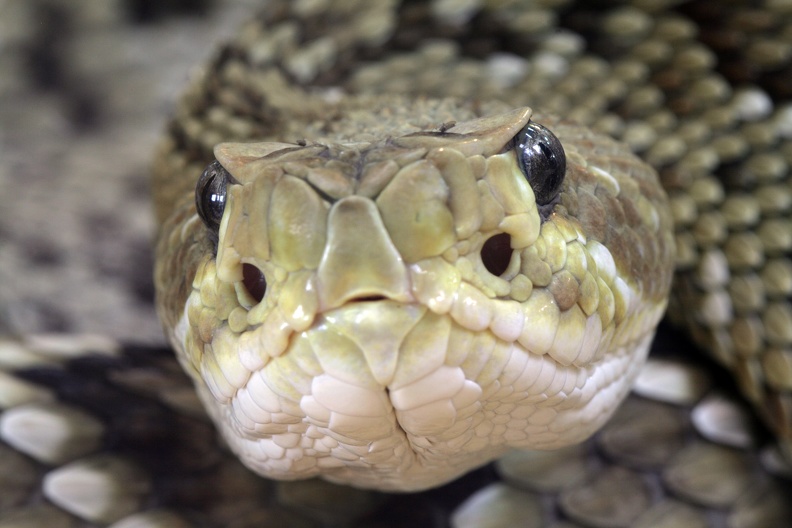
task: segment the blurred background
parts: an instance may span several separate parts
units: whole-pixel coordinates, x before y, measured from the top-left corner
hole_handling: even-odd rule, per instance
[[[218,39],[231,33],[262,0],[0,0],[0,333],[55,332],[96,332],[124,340],[158,343],[164,341],[153,307],[151,243],[154,228],[148,197],[148,170],[161,130],[190,74],[210,55]]]

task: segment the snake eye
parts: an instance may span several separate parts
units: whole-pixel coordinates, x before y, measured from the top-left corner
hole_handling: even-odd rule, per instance
[[[227,183],[235,181],[217,160],[208,165],[200,177],[196,187],[195,200],[197,211],[203,222],[216,237],[225,207]]]
[[[566,173],[566,161],[563,146],[556,136],[546,128],[539,124],[531,121],[513,138],[513,147],[516,152],[518,164],[533,190],[536,198],[537,205],[542,206],[550,204],[558,195]]]

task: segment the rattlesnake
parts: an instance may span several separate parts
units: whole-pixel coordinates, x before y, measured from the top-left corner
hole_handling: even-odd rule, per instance
[[[200,394],[230,447],[254,470],[281,479],[316,475],[365,488],[408,490],[435,486],[512,448],[556,448],[583,440],[609,416],[635,376],[654,324],[664,310],[674,244],[677,274],[672,288],[671,319],[734,373],[744,394],[776,432],[782,450],[789,450],[790,240],[788,61],[789,8],[781,2],[717,17],[705,5],[553,6],[440,2],[430,3],[299,2],[272,4],[223,48],[187,90],[154,163],[155,201],[160,228],[157,271],[159,310],[183,367],[197,380]],[[525,138],[539,133],[542,156],[561,156],[546,129],[559,136],[569,167],[561,194],[509,177],[532,174]],[[563,514],[583,524],[610,522],[579,514],[581,498],[570,491],[561,501]],[[605,134],[617,137],[656,169],[670,199],[670,209],[647,169]],[[626,486],[635,475],[612,472],[588,480]],[[670,493],[686,497],[686,488],[665,475]],[[44,491],[52,501],[73,505],[51,486]],[[627,521],[651,519],[648,502]],[[228,201],[225,212],[204,199],[213,195]],[[747,42],[744,57],[730,39]],[[698,444],[686,457],[707,451]],[[653,394],[666,389],[660,376]],[[614,341],[614,353],[598,343]]]

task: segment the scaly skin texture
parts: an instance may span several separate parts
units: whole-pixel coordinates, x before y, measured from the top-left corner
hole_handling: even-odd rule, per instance
[[[388,489],[420,488],[437,483],[500,453],[506,446],[551,447],[582,440],[606,417],[634,374],[625,357],[644,355],[651,329],[662,311],[672,253],[661,195],[628,152],[567,123],[571,119],[620,138],[658,170],[671,199],[678,251],[674,319],[689,323],[697,340],[735,371],[743,388],[785,440],[789,422],[786,367],[790,340],[783,330],[789,317],[787,274],[789,244],[782,234],[789,216],[784,108],[764,110],[751,92],[731,94],[694,41],[691,26],[674,15],[631,8],[571,21],[608,43],[609,64],[583,53],[575,41],[554,34],[554,17],[544,10],[513,5],[471,13],[450,8],[333,3],[274,5],[222,52],[186,94],[155,167],[155,197],[161,226],[157,275],[160,313],[185,366],[232,447],[256,470],[284,479],[320,473],[329,479]],[[534,117],[562,138],[570,163],[561,202],[550,219],[542,222],[527,192],[503,186],[516,172],[503,148],[517,128],[507,112],[527,104],[543,113]],[[215,154],[242,185],[232,186],[214,263],[214,247],[192,206],[194,185],[216,144],[229,141],[274,141],[293,145],[305,139],[305,147],[278,153],[285,146],[220,147]],[[399,379],[410,335],[434,318],[437,325],[426,334],[445,342],[442,357]],[[515,255],[504,279],[488,275],[475,256],[488,236],[510,229]],[[555,384],[523,379],[531,389],[516,392],[509,359],[523,356],[553,363]],[[490,150],[468,151],[457,124],[442,135],[442,123],[461,123],[482,115],[502,115],[497,125],[465,125],[492,139]],[[255,306],[239,285],[243,261],[263,269],[269,286],[262,302]],[[602,397],[573,396],[571,366],[596,385],[580,384]],[[758,198],[727,194],[733,169]],[[765,126],[749,143],[732,133],[735,126]],[[401,162],[388,140],[422,131],[407,141]],[[605,341],[588,363],[582,355],[595,334]],[[394,323],[359,325],[364,309]],[[363,163],[349,159],[384,162],[368,179]],[[394,396],[407,386],[429,399]],[[478,60],[500,47],[514,55]],[[478,211],[456,193],[480,198]],[[447,42],[421,41],[426,35],[446,37]],[[453,164],[473,177],[454,177]],[[598,376],[593,364],[612,362]],[[360,303],[359,296],[391,299]],[[572,421],[581,427],[558,435]],[[618,189],[618,200],[601,196]],[[727,167],[725,180],[714,178]]]
[[[510,110],[504,104],[346,94],[339,98],[319,93],[305,96],[312,113],[301,118],[300,145],[287,143],[294,132],[276,129],[261,138],[269,143],[221,143],[213,154],[237,182],[229,186],[216,252],[206,227],[196,217],[190,188],[164,223],[159,243],[157,276],[160,310],[181,362],[194,379],[201,398],[232,449],[252,469],[271,478],[296,479],[319,475],[331,481],[386,490],[414,490],[441,484],[514,448],[553,449],[583,441],[602,425],[622,401],[645,359],[655,328],[665,310],[673,267],[672,223],[667,201],[654,171],[620,145],[581,126],[549,116],[533,117],[556,134],[566,150],[567,168],[559,202],[543,214],[509,144],[533,116],[529,107]],[[491,236],[508,234],[513,254],[506,270],[496,276],[482,264],[481,249]],[[245,286],[243,266],[261,269],[268,285],[262,300],[254,299]],[[283,93],[261,93],[265,101]]]

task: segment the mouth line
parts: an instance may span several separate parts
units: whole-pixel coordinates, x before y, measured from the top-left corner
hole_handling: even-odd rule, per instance
[[[348,300],[344,305],[362,303],[376,302],[390,300],[392,300],[387,297],[382,295],[365,295],[357,297]]]

